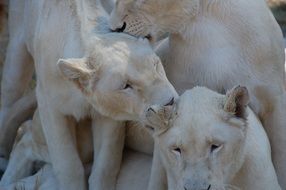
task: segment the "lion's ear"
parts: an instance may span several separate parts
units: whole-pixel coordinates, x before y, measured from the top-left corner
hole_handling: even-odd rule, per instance
[[[92,78],[94,74],[94,71],[89,68],[88,67],[87,63],[85,58],[80,58],[76,59],[61,59],[58,61],[58,65],[59,69],[64,77],[68,79],[73,82],[76,86],[84,92],[87,92],[92,89],[90,89],[90,83]]]
[[[241,118],[246,119],[247,115],[246,114],[246,109],[249,102],[249,96],[248,91],[246,87],[237,86],[235,87],[226,94],[227,98],[225,103],[224,108],[225,111],[234,115],[239,118]]]
[[[165,131],[169,127],[169,123],[171,119],[174,108],[174,105],[170,106],[166,106],[152,105],[147,111],[146,116],[147,122],[149,126],[145,126],[148,128],[146,129],[153,129],[153,132]]]

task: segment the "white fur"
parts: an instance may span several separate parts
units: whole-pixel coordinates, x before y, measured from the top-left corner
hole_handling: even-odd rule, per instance
[[[274,190],[281,190],[277,180],[276,174],[271,159],[271,151],[269,141],[265,132],[260,122],[252,111],[246,107],[248,100],[248,96],[245,89],[238,87],[231,91],[228,96],[224,96],[202,87],[197,87],[190,90],[186,91],[181,97],[177,104],[172,108],[152,106],[153,111],[148,111],[146,115],[149,121],[155,129],[154,138],[159,148],[158,150],[163,167],[166,171],[168,180],[168,189],[172,189],[199,190],[204,189],[213,190],[217,189]],[[212,151],[210,146],[214,144],[220,147]],[[232,108],[235,108],[240,107],[236,112],[232,112]],[[180,147],[180,152],[175,151]]]
[[[179,1],[165,0],[143,0],[132,0],[128,1],[118,0],[116,6],[111,15],[110,23],[111,29],[122,28],[124,21],[126,25],[124,32],[130,33],[137,36],[151,36],[155,39],[162,34],[169,33],[169,38],[157,51],[164,64],[167,75],[171,82],[180,93],[197,85],[204,86],[216,91],[224,93],[228,89],[238,84],[246,86],[250,92],[250,106],[258,116],[264,126],[271,143],[274,165],[278,174],[278,178],[282,188],[286,188],[286,143],[285,135],[286,131],[286,120],[283,114],[286,112],[285,73],[284,69],[285,57],[282,33],[280,28],[264,0],[249,1],[245,0],[183,0]]]
[[[32,121],[28,121],[22,125],[13,149],[7,170],[6,170],[4,175],[0,184],[0,189],[13,190],[16,188],[20,188],[27,190],[59,190],[59,184],[57,179],[51,166],[47,146],[40,121],[38,112],[36,111]],[[116,184],[116,190],[145,190],[146,186],[148,183],[150,173],[152,157],[135,151],[125,150],[124,152],[122,165]],[[87,176],[90,175],[90,169],[92,161],[93,148],[92,143],[92,134],[90,126],[90,123],[85,120],[76,125],[76,130],[77,148],[79,152],[79,155],[85,167],[85,172]],[[43,162],[44,164],[38,172],[35,175],[31,176],[36,162]]]
[[[148,44],[128,35],[112,34],[106,34],[105,14],[97,2],[89,1],[26,0],[11,0],[10,5],[10,41],[3,74],[1,101],[2,101],[1,120],[2,124],[8,118],[11,107],[21,97],[31,78],[35,64],[37,79],[37,85],[36,90],[39,112],[53,169],[56,177],[59,181],[60,189],[67,190],[83,190],[87,188],[83,165],[77,150],[74,130],[76,122],[87,117],[92,117],[92,121],[94,148],[94,163],[89,181],[89,189],[110,190],[114,189],[117,175],[119,171],[124,143],[125,130],[123,126],[123,121],[128,120],[142,121],[142,115],[147,107],[155,102],[162,104],[166,104],[177,95],[174,89],[167,79],[161,63]],[[3,129],[1,124],[1,134],[9,135],[12,140],[14,129]],[[0,137],[0,148],[7,147],[7,141]],[[4,155],[8,156],[9,150],[2,150]],[[127,84],[133,87],[124,89]],[[61,57],[62,59],[56,64]]]

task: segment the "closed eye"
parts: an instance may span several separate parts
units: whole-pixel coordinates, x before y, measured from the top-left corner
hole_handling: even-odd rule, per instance
[[[172,149],[172,153],[176,155],[177,156],[181,156],[182,152],[181,148],[177,147]]]
[[[180,154],[181,154],[181,149],[179,148],[175,148],[174,151]]]
[[[212,153],[217,152],[222,148],[222,145],[216,144],[212,144],[210,148],[210,152]]]
[[[123,89],[125,90],[128,89],[133,89],[133,88],[130,84],[126,83]]]

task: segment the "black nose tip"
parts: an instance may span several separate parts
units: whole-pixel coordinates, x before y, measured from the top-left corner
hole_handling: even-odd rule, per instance
[[[114,32],[120,33],[124,32],[125,28],[126,30],[126,24],[127,26],[126,22],[124,22],[122,27],[121,28],[117,28],[117,29],[111,31]]]
[[[174,103],[174,97],[165,105],[166,106],[172,106]]]

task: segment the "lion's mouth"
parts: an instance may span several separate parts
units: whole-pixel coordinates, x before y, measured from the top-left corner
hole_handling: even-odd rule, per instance
[[[139,36],[137,36],[132,34],[128,32],[125,32],[125,30],[127,26],[126,22],[124,22],[122,27],[121,28],[117,28],[113,30],[111,28],[110,30],[111,32],[120,33],[126,33],[130,35],[139,38],[137,37],[141,37]],[[145,36],[141,36],[142,37],[147,39],[151,42],[153,39],[152,35],[150,34],[149,34]]]

